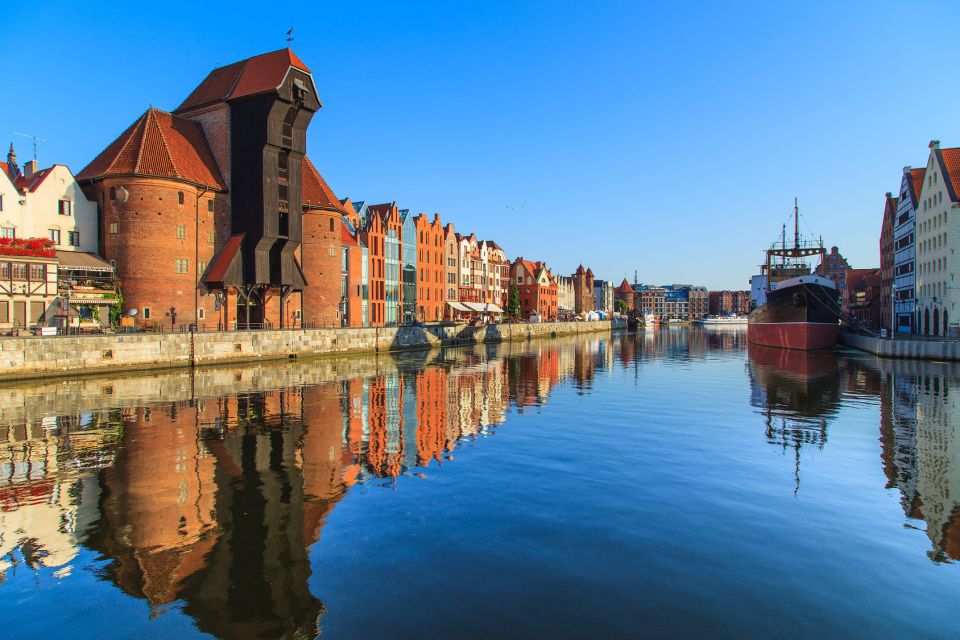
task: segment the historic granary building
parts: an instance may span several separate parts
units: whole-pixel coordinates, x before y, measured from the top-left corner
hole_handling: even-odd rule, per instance
[[[266,325],[281,327],[339,324],[340,282],[341,204],[306,156],[306,129],[314,113],[321,107],[311,72],[291,50],[283,49],[217,68],[171,114],[151,108],[78,174],[78,179],[100,208],[103,255],[116,265],[127,311],[136,310],[137,322],[229,328]]]

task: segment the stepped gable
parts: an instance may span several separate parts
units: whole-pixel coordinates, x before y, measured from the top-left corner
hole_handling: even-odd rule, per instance
[[[248,58],[213,70],[174,112],[178,113],[194,109],[218,102],[248,97],[277,90],[283,83],[291,66],[311,75],[309,68],[288,48]]]
[[[226,191],[226,186],[199,123],[173,114],[150,108],[77,175],[77,181],[94,179],[114,175],[133,175],[177,179]]]

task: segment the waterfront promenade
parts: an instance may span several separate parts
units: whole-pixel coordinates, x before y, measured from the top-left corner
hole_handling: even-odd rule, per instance
[[[840,343],[851,348],[888,358],[947,361],[960,361],[960,341],[954,341],[908,337],[888,339],[846,332],[840,332]]]
[[[15,337],[0,339],[0,380],[16,379],[175,367],[185,367],[266,360],[318,357],[332,354],[369,353],[433,348],[548,337],[560,335],[610,331],[622,326],[618,320],[599,320],[587,322],[509,323],[474,327],[463,324],[389,327],[268,330],[165,334],[146,333],[81,336]]]

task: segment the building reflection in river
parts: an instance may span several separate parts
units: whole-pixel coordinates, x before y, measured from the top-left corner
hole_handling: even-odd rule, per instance
[[[898,489],[901,495],[901,505],[907,518],[924,521],[926,533],[931,543],[930,557],[935,561],[960,561],[960,430],[960,366],[947,364],[898,361],[880,361],[881,426],[881,456],[889,487]]]
[[[541,412],[556,386],[566,384],[586,395],[617,360],[638,367],[651,358],[693,359],[744,348],[742,332],[717,333],[663,330],[617,339],[583,338],[363,359],[326,360],[117,377],[108,383],[94,378],[7,386],[0,403],[0,580],[21,571],[52,579],[68,575],[82,547],[102,557],[99,574],[125,593],[147,602],[157,615],[175,605],[194,620],[198,628],[218,637],[312,636],[325,609],[310,590],[309,548],[320,539],[327,517],[354,484],[391,484],[400,476],[425,474],[453,459],[459,444],[491,435],[512,412]],[[766,440],[793,457],[798,489],[802,450],[828,446],[829,431],[845,393],[880,399],[882,462],[889,488],[899,490],[907,518],[924,521],[936,562],[960,558],[960,451],[957,435],[960,370],[943,365],[890,362],[832,354],[801,354],[750,349],[747,367],[752,403],[760,417]]]
[[[767,441],[794,452],[796,488],[800,487],[800,458],[803,447],[823,448],[828,439],[828,425],[837,413],[843,394],[879,399],[881,458],[888,489],[898,489],[903,510],[908,519],[921,521],[931,543],[930,558],[936,562],[960,560],[960,387],[960,366],[941,363],[876,359],[854,354],[839,358],[835,352],[809,353],[759,348],[750,345],[748,367],[751,384],[751,403],[764,414]]]
[[[219,637],[310,637],[316,633],[323,606],[310,592],[308,550],[319,538],[326,517],[352,484],[399,476],[451,458],[459,442],[484,435],[503,423],[511,405],[521,411],[543,406],[553,387],[571,377],[580,388],[590,384],[605,340],[579,340],[572,349],[545,342],[517,349],[486,346],[483,351],[455,350],[436,352],[428,363],[407,355],[386,361],[366,360],[368,368],[340,380],[335,366],[317,379],[319,365],[279,364],[284,376],[310,383],[284,384],[278,389],[243,390],[261,384],[269,366],[254,374],[240,369],[223,380],[234,392],[197,396],[196,381],[178,372],[154,386],[179,399],[162,403],[141,392],[132,407],[96,410],[80,416],[38,418],[8,410],[0,444],[0,581],[6,570],[59,570],[65,576],[81,544],[107,560],[101,574],[130,596],[145,599],[156,613],[177,602],[203,631]],[[124,394],[122,378],[109,386],[109,399]],[[29,388],[20,404],[42,414],[44,405],[30,402]],[[89,397],[88,387],[72,400],[82,405]]]

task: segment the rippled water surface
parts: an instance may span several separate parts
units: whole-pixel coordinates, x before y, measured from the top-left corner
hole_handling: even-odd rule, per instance
[[[958,637],[960,630],[960,369],[954,365],[879,360],[850,352],[818,354],[747,350],[743,333],[668,329],[638,336],[613,334],[416,353],[0,385],[0,612],[4,637],[147,637],[524,638],[756,636]]]

